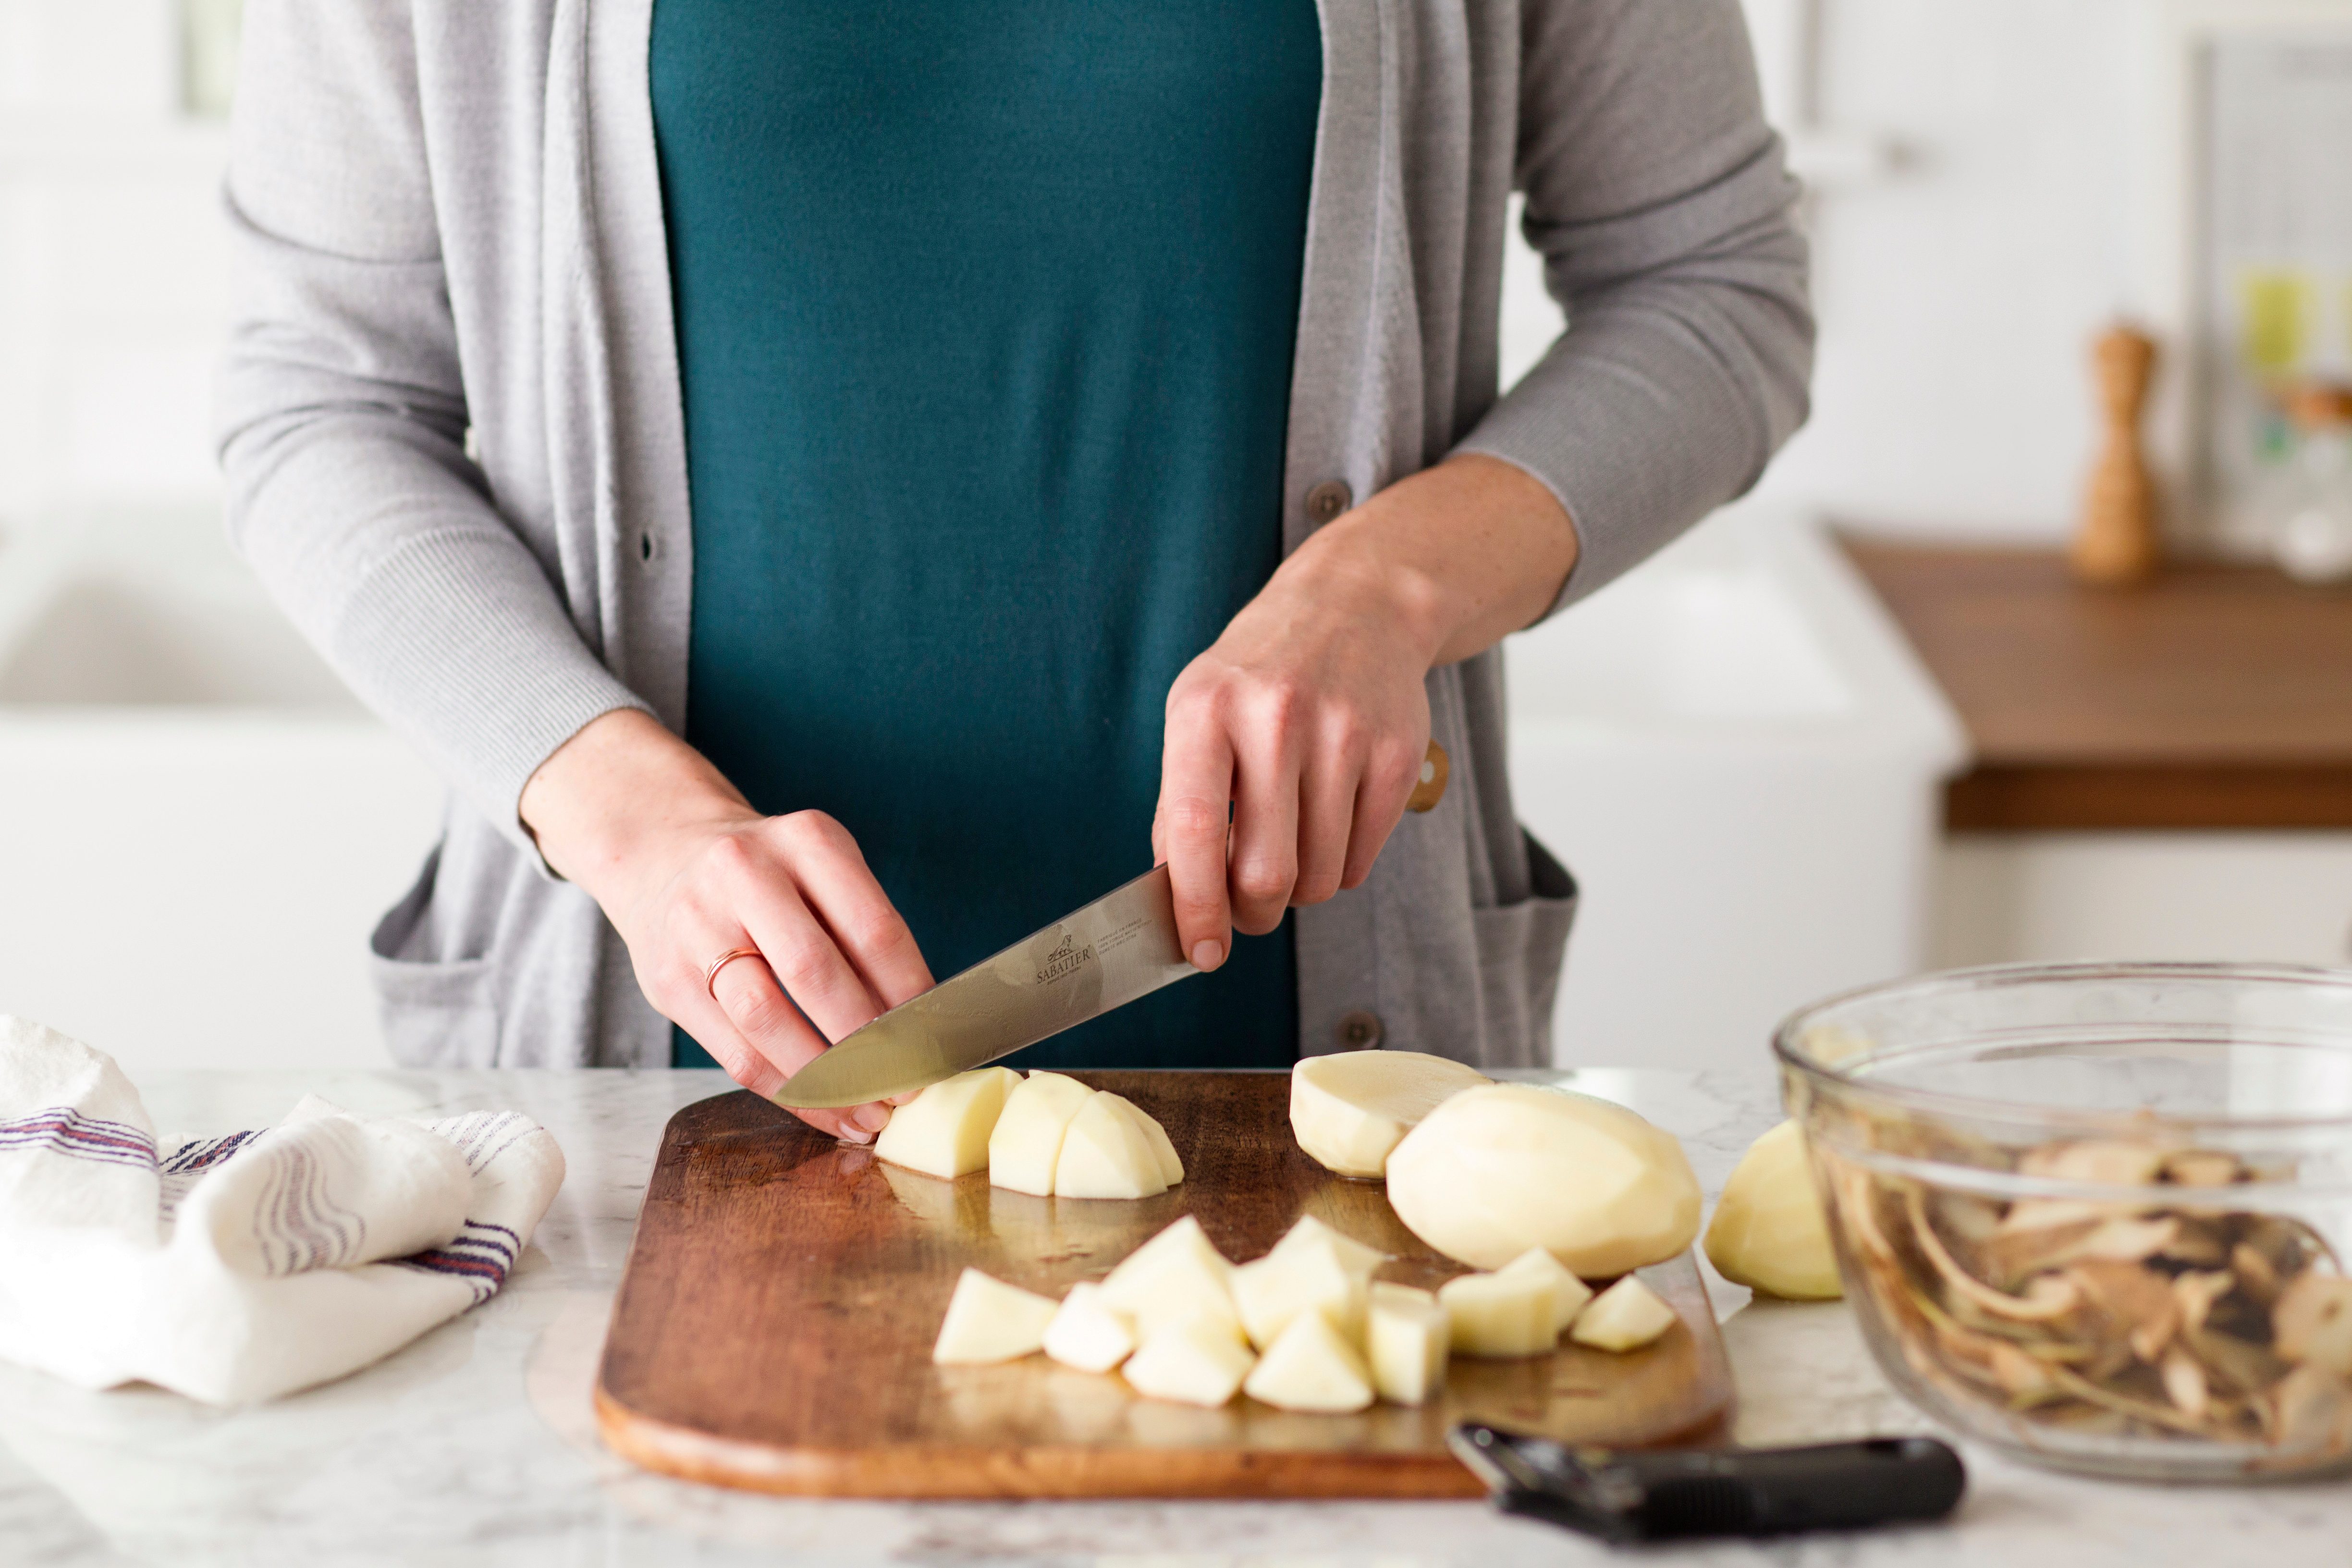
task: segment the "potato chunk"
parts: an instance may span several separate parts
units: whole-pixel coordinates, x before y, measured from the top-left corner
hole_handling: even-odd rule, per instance
[[[1009,1095],[988,1142],[988,1165],[991,1184],[1039,1196],[1053,1195],[1055,1173],[1066,1129],[1094,1096],[1094,1090],[1063,1075],[1038,1070],[1028,1075]]]
[[[1389,1153],[1412,1127],[1446,1099],[1465,1089],[1491,1081],[1473,1068],[1447,1058],[1413,1052],[1373,1050],[1310,1057],[1293,1068],[1290,1113],[1294,1133],[1303,1152],[1337,1173],[1362,1177],[1381,1177]]]
[[[1370,1373],[1356,1348],[1334,1323],[1321,1312],[1309,1310],[1297,1315],[1265,1352],[1242,1386],[1252,1398],[1285,1410],[1339,1414],[1360,1410],[1372,1403],[1374,1393]]]
[[[1671,1257],[1687,1246],[1697,1231],[1701,1192],[1676,1140],[1630,1110],[1589,1096],[1526,1084],[1491,1084],[1462,1090],[1436,1108],[1399,1143],[1387,1161],[1387,1194],[1406,1227],[1442,1253],[1478,1268],[1497,1268],[1539,1247],[1580,1277],[1613,1276]]]
[[[1798,1300],[1838,1299],[1843,1291],[1822,1204],[1812,1175],[1801,1126],[1789,1120],[1765,1133],[1750,1146],[1727,1181],[1704,1240],[1706,1256],[1727,1279],[1775,1296]]]
[[[1542,1275],[1525,1270],[1516,1273],[1475,1273],[1457,1277],[1442,1285],[1437,1297],[1449,1317],[1452,1352],[1481,1358],[1517,1358],[1549,1352],[1557,1345],[1558,1331],[1554,1326],[1555,1293],[1552,1282]]]
[[[1218,1325],[1238,1343],[1247,1342],[1230,1289],[1231,1266],[1189,1215],[1162,1230],[1112,1269],[1102,1287],[1106,1302],[1135,1320],[1140,1336],[1147,1340],[1161,1328],[1200,1320]]]
[[[1227,1404],[1254,1367],[1255,1356],[1235,1334],[1210,1321],[1195,1320],[1168,1324],[1150,1332],[1122,1370],[1131,1387],[1150,1397],[1212,1407]]]
[[[1497,1272],[1506,1275],[1526,1275],[1545,1280],[1552,1293],[1554,1335],[1568,1329],[1592,1298],[1593,1292],[1581,1279],[1560,1265],[1549,1253],[1540,1248],[1532,1248]]]
[[[1443,1388],[1451,1345],[1448,1310],[1431,1293],[1391,1283],[1375,1282],[1370,1286],[1367,1317],[1367,1357],[1374,1386],[1381,1398],[1403,1405],[1421,1405]]]
[[[991,1066],[961,1074],[928,1087],[913,1100],[896,1109],[875,1145],[877,1156],[897,1165],[949,1180],[988,1167],[990,1140],[1010,1091],[1023,1080],[1017,1071]]]
[[[1121,1109],[1137,1126],[1151,1147],[1158,1162],[1163,1187],[1180,1184],[1184,1179],[1183,1166],[1164,1128],[1154,1119],[1122,1097],[1105,1091],[1098,1091],[1100,1098],[1107,1099]]]
[[[1041,1346],[1052,1360],[1085,1372],[1102,1373],[1111,1371],[1133,1352],[1138,1342],[1132,1320],[1108,1304],[1097,1285],[1081,1282],[1070,1289],[1044,1334]]]
[[[933,1349],[933,1362],[942,1364],[988,1363],[1017,1359],[1041,1348],[1047,1327],[1058,1310],[1057,1303],[967,1267],[958,1279]]]
[[[1115,1096],[1097,1092],[1067,1124],[1054,1170],[1053,1191],[1056,1197],[1136,1199],[1156,1195],[1166,1189],[1160,1161],[1139,1123],[1141,1114]]]
[[[1629,1274],[1595,1298],[1580,1316],[1570,1335],[1574,1342],[1611,1352],[1625,1352],[1651,1343],[1676,1321],[1676,1313],[1635,1276]]]
[[[1265,1257],[1233,1269],[1229,1286],[1241,1321],[1253,1344],[1266,1352],[1299,1316],[1308,1314],[1322,1315],[1349,1338],[1360,1337],[1367,1282],[1365,1276],[1349,1268],[1327,1237],[1311,1236],[1297,1245],[1279,1245]]]

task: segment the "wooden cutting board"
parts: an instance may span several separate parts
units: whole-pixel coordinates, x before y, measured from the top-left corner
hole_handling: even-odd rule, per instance
[[[740,1091],[686,1107],[668,1124],[614,1309],[594,1397],[606,1443],[638,1464],[690,1479],[781,1493],[880,1497],[1456,1497],[1481,1490],[1443,1445],[1450,1426],[1469,1417],[1579,1442],[1642,1447],[1714,1436],[1732,1406],[1727,1367],[1711,1310],[1689,1254],[1643,1273],[1683,1320],[1651,1347],[1619,1356],[1569,1344],[1547,1358],[1454,1362],[1443,1403],[1337,1415],[1283,1413],[1244,1398],[1214,1411],[1142,1399],[1116,1376],[1081,1373],[1038,1356],[994,1367],[934,1367],[929,1354],[956,1278],[967,1264],[1049,1296],[1107,1271],[1150,1236],[1188,1212],[1235,1262],[1260,1257],[1303,1214],[1396,1255],[1380,1277],[1429,1287],[1460,1271],[1396,1222],[1380,1184],[1334,1177],[1298,1151],[1288,1128],[1286,1073],[1094,1072],[1072,1075],[1127,1096],[1162,1123],[1186,1163],[1187,1181],[1160,1197],[1136,1202],[1038,1198],[989,1187],[983,1173],[950,1182],[902,1170],[824,1137],[763,1100]]]

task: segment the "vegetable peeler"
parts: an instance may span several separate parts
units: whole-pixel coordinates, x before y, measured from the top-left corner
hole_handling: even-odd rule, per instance
[[[1448,1434],[1450,1449],[1489,1487],[1502,1511],[1539,1519],[1616,1543],[1706,1536],[1758,1537],[1941,1519],[1954,1508],[1965,1489],[1966,1471],[1955,1449],[1933,1437],[1890,1437],[1783,1449],[1619,1450],[1569,1446],[1477,1423],[1462,1423]]]

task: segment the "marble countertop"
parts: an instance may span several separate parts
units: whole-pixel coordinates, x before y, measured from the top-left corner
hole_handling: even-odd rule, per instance
[[[178,1073],[143,1086],[157,1122],[176,1131],[225,1131],[273,1121],[307,1091],[376,1113],[516,1108],[547,1124],[566,1150],[571,1175],[521,1264],[499,1296],[353,1377],[258,1408],[221,1413],[146,1386],[94,1394],[0,1364],[0,1563],[10,1568],[111,1563],[628,1565],[685,1563],[1241,1564],[1362,1562],[1498,1568],[1610,1561],[1606,1547],[1471,1503],[1069,1503],[921,1504],[779,1500],[697,1486],[639,1471],[604,1450],[595,1437],[589,1393],[606,1318],[664,1122],[677,1109],[729,1087],[715,1072]],[[2004,1563],[2005,1568],[2144,1568],[2150,1563],[2340,1564],[2352,1558],[2352,1485],[2219,1489],[2126,1486],[2046,1474],[1970,1447],[1971,1490],[1953,1523],[1863,1535],[1644,1550],[1641,1561],[1811,1568]],[[1738,1441],[1764,1445],[1927,1429],[1878,1377],[1843,1305],[1748,1304],[1745,1291],[1711,1279],[1739,1389]],[[1780,1115],[1769,1079],[1587,1068],[1577,1086],[1627,1102],[1683,1138],[1711,1197],[1748,1142]]]

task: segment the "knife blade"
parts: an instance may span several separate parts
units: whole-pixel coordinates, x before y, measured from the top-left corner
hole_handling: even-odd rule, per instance
[[[1169,868],[1163,864],[855,1030],[802,1068],[772,1097],[787,1109],[842,1109],[906,1094],[991,1062],[1200,972],[1184,955],[1174,918]],[[1431,811],[1444,795],[1451,767],[1446,751],[1433,739],[1406,809],[1420,815]]]
[[[1169,871],[1163,864],[871,1021],[806,1064],[773,1095],[776,1103],[791,1109],[835,1109],[859,1105],[913,1091],[1001,1058],[1200,972],[1183,956],[1175,921]]]

